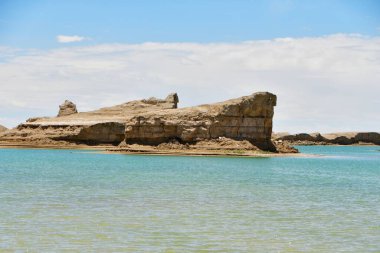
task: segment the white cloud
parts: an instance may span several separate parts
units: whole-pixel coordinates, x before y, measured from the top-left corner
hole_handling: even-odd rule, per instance
[[[71,36],[63,35],[58,35],[56,38],[59,43],[67,43],[76,42],[80,42],[87,39],[86,37],[79,36],[75,35]]]
[[[0,116],[9,120],[0,124],[9,124],[16,121],[22,121],[31,116],[56,115],[59,104],[66,99],[74,100],[82,111],[124,102],[133,99],[155,96],[164,98],[167,93],[175,91],[179,93],[181,107],[218,101],[249,94],[258,91],[270,91],[278,95],[278,100],[274,122],[274,130],[295,132],[304,131],[380,131],[379,97],[380,91],[380,38],[354,35],[334,35],[314,38],[288,38],[260,41],[251,41],[239,43],[213,43],[207,44],[185,43],[108,44],[93,46],[64,48],[29,52],[9,58],[0,65]]]

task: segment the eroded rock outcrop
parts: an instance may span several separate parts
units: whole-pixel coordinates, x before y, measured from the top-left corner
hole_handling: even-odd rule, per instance
[[[167,99],[160,99],[153,97],[152,97],[148,99],[143,99],[142,102],[148,104],[154,105],[158,105],[163,109],[173,109],[177,108],[177,105],[179,101],[177,93],[171,93],[165,98]]]
[[[273,110],[276,103],[276,96],[267,92],[263,92],[214,104],[171,110],[164,110],[135,116],[128,119],[126,123],[125,139],[126,143],[150,144],[156,145],[160,143],[169,141],[171,139],[177,139],[182,142],[191,143],[206,139],[214,139],[220,137],[225,137],[237,140],[247,140],[265,150],[275,150],[271,140]]]
[[[324,137],[319,133],[309,133],[311,134],[305,133],[300,133],[298,134],[290,135],[290,134],[277,137],[275,140],[280,140],[294,142],[294,141],[313,142],[323,142],[327,140],[325,137]],[[275,135],[276,137],[276,134]]]
[[[366,132],[364,133],[357,133],[354,138],[355,141],[358,142],[363,142],[372,143],[378,145],[380,145],[380,133],[372,132]]]
[[[245,140],[263,150],[276,151],[271,139],[272,129],[272,121],[276,99],[276,95],[266,92],[259,92],[252,95],[217,103],[184,108],[176,108],[179,101],[177,93],[169,94],[166,99],[151,98],[133,101],[119,105],[88,112],[77,112],[75,104],[67,101],[61,106],[59,116],[51,118],[32,118],[6,134],[0,136],[0,141],[29,141],[47,138],[51,140],[90,144],[112,144],[116,145],[122,142],[126,144],[145,144],[156,145],[174,140],[183,144],[215,139],[223,137],[239,141]]]
[[[64,103],[59,106],[59,111],[57,117],[65,116],[73,114],[76,114],[78,112],[75,104],[72,102],[68,100],[65,100]]]

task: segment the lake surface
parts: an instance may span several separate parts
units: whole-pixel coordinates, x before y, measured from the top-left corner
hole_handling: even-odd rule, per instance
[[[304,158],[285,157],[277,158],[176,157],[164,156],[108,155],[78,150],[50,150],[0,149],[0,252],[248,252],[380,252],[380,146],[354,147],[329,146],[298,147],[302,152],[325,155],[320,157]]]

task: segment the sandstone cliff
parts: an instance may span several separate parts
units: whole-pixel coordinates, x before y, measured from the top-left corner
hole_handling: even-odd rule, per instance
[[[61,105],[58,117],[46,118],[33,118],[21,124],[16,128],[0,136],[0,141],[20,141],[25,142],[42,139],[91,144],[112,144],[116,145],[120,143],[133,144],[145,144],[156,145],[173,140],[183,143],[189,143],[221,137],[225,137],[235,140],[246,140],[264,150],[276,151],[271,141],[273,112],[276,104],[276,96],[267,92],[259,92],[251,95],[218,103],[184,108],[177,108],[178,98],[177,94],[171,94],[165,99],[159,99],[153,98],[133,101],[119,105],[88,112],[76,112],[75,104],[68,101]]]
[[[220,137],[225,137],[237,140],[246,140],[250,141],[261,148],[267,150],[274,150],[270,139],[271,135],[272,127],[273,108],[276,104],[276,96],[269,93],[255,93],[253,95],[230,100],[223,102],[210,105],[204,105],[174,110],[163,110],[155,112],[149,112],[142,115],[138,115],[127,119],[125,133],[125,141],[128,143],[151,144],[155,145],[173,139],[177,139],[183,142],[190,143],[206,139],[214,139]]]

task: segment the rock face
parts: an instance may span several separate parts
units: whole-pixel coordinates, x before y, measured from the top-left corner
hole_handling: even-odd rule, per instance
[[[91,144],[112,144],[116,145],[120,143],[133,144],[145,144],[156,145],[173,140],[183,143],[192,143],[203,140],[215,139],[219,137],[225,137],[234,140],[246,140],[263,150],[276,151],[271,141],[273,112],[276,104],[276,95],[266,92],[259,92],[252,95],[217,103],[184,108],[176,108],[179,101],[176,93],[168,95],[166,99],[152,98],[134,101],[111,107],[102,108],[95,111],[77,113],[75,105],[68,101],[61,105],[58,117],[50,118],[33,118],[20,125],[15,129],[0,137],[0,141],[29,141],[44,138],[48,138],[52,140]]]
[[[1,125],[0,126],[0,132],[4,132],[8,130],[7,128]]]
[[[68,100],[65,100],[64,103],[59,106],[59,108],[58,117],[65,116],[78,113],[77,112],[77,109],[75,104],[72,102]]]
[[[378,145],[380,145],[380,133],[372,132],[349,132],[345,133],[333,133],[325,134],[321,135],[320,133],[314,133],[310,134],[304,133],[299,134],[291,135],[278,136],[274,141],[286,141],[294,144],[307,145],[325,145],[329,144],[348,145],[364,143],[368,143]]]
[[[252,94],[253,95],[214,104],[173,110],[165,110],[152,113],[148,113],[129,118],[126,122],[125,135],[125,143],[147,144],[156,145],[174,139],[180,140],[181,142],[190,143],[206,139],[214,139],[220,137],[225,137],[237,140],[247,140],[265,150],[274,150],[271,140],[273,108],[276,104],[276,96],[266,92]]]

